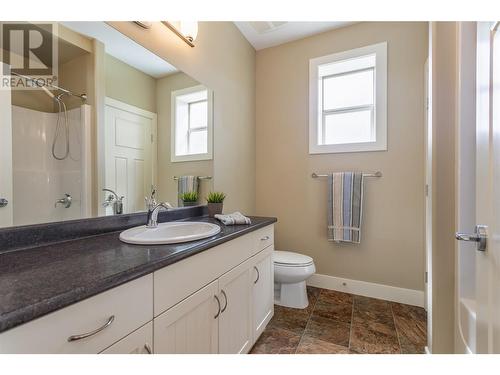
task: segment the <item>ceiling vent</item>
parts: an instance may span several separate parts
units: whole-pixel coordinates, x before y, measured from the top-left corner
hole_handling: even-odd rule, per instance
[[[279,28],[288,23],[289,22],[283,21],[256,21],[254,22],[249,22],[250,26],[259,34],[263,34],[266,33],[271,32]]]

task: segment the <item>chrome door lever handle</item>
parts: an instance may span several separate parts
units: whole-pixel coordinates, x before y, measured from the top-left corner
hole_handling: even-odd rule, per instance
[[[480,239],[479,235],[475,234],[468,234],[456,232],[455,237],[457,240],[466,241],[479,242],[480,240]]]
[[[469,234],[457,232],[455,235],[456,240],[464,241],[477,242],[477,250],[481,251],[485,251],[487,247],[487,241],[488,235],[487,231],[488,227],[485,225],[476,225],[474,234]]]

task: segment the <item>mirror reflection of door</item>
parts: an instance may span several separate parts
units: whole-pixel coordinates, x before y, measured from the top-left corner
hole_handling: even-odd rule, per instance
[[[155,185],[156,166],[153,162],[156,158],[156,136],[157,118],[156,114],[111,98],[106,98],[105,117],[105,187],[114,191],[119,197],[123,197],[123,213],[143,212],[145,208],[144,197],[148,195],[152,185]],[[109,205],[105,209],[105,215],[114,215],[113,206]],[[104,200],[110,193],[104,192]]]
[[[11,90],[2,89],[0,92],[0,174],[0,199],[4,199],[3,204],[0,201],[0,227],[11,226],[13,223],[12,198],[13,183],[12,178],[12,130],[11,105]],[[3,63],[0,65],[0,69],[4,70]]]

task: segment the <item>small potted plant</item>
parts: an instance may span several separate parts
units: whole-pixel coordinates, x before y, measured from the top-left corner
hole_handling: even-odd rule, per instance
[[[186,192],[182,194],[181,195],[181,199],[183,202],[183,206],[187,207],[188,206],[194,206],[198,205],[198,193],[194,191],[190,191],[192,192]]]
[[[223,202],[226,196],[224,193],[220,192],[210,192],[206,198],[208,206],[208,211],[209,217],[213,217],[217,214],[221,214],[223,209]]]

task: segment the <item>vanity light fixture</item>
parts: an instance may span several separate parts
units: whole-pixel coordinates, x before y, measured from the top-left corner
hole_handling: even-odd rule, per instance
[[[194,48],[194,40],[196,39],[198,31],[198,22],[194,21],[181,21],[177,22],[167,21],[160,21],[178,36],[190,46]]]
[[[135,24],[145,29],[150,29],[152,25],[152,22],[148,21],[133,21]]]

